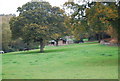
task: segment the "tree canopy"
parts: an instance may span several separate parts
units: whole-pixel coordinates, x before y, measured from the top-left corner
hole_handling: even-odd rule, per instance
[[[73,12],[69,15],[69,19],[70,19],[66,24],[68,25],[69,24],[71,25],[67,26],[73,33],[73,34],[76,38],[80,38],[85,35],[86,38],[86,34],[88,36],[92,34],[98,34],[100,39],[101,37],[102,39],[102,35],[100,34],[107,33],[112,37],[115,38],[117,37],[118,29],[119,16],[118,15],[118,9],[119,5],[115,2],[92,2],[84,1],[87,3],[81,4],[73,2],[66,2],[64,5],[64,7],[71,10]],[[108,33],[109,32],[115,32],[113,33]]]
[[[21,7],[20,8],[19,6],[17,11],[20,13],[19,16],[15,17],[12,18],[10,22],[11,30],[12,30],[13,38],[22,37],[25,42],[29,43],[31,41],[40,42],[40,52],[43,52],[43,47],[44,49],[45,43],[48,39],[49,40],[54,37],[54,34],[58,34],[59,35],[63,34],[63,32],[65,32],[64,22],[65,14],[64,16],[64,11],[58,7],[53,7],[47,2],[29,2],[27,3]]]

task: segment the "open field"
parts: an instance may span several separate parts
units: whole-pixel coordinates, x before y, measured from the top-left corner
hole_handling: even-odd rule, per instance
[[[54,47],[56,46],[47,46],[45,49],[45,53],[39,53],[39,49],[29,51],[15,52],[7,53],[2,55],[3,60],[2,62],[3,66],[3,71],[2,75],[3,79],[117,79],[118,77],[118,48],[116,47],[112,47],[101,45],[100,45],[97,43],[89,43],[85,44],[74,44],[62,46]]]

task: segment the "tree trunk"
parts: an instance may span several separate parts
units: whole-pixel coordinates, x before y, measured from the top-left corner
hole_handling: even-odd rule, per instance
[[[98,35],[98,43],[100,43],[101,39],[101,35],[99,33]]]
[[[56,41],[56,46],[58,46],[58,38]]]
[[[40,42],[40,53],[43,53],[44,51],[44,47],[45,47],[43,39],[41,39]]]
[[[27,43],[27,47],[29,50],[30,46],[29,48],[29,43]]]
[[[102,31],[101,36],[101,41],[104,37],[104,33]]]

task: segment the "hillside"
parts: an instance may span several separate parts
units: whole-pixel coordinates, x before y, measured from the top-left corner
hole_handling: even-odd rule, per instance
[[[2,75],[3,79],[117,79],[118,77],[118,55],[118,51],[117,47],[110,47],[102,45],[100,45],[97,43],[87,43],[89,44],[83,43],[85,44],[74,44],[63,46],[53,47],[55,46],[48,46],[44,49],[46,50],[45,53],[39,53],[39,49],[29,51],[15,52],[14,52],[3,54],[3,71]]]

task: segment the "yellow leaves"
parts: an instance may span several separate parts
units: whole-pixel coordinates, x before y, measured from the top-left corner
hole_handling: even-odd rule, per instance
[[[60,35],[60,34],[55,33],[57,34],[53,34],[57,37],[61,36]]]
[[[105,12],[107,17],[110,18],[117,18],[118,16],[118,12],[116,8],[115,7],[113,8],[109,7],[105,7],[104,12]]]
[[[90,23],[91,26],[92,24],[97,25],[95,24],[96,23],[96,21],[100,21],[100,22],[105,24],[105,23],[109,23],[109,21],[107,21],[107,19],[115,19],[115,18],[118,18],[118,12],[117,12],[117,9],[115,5],[110,5],[109,7],[108,5],[104,5],[100,3],[96,3],[94,6],[89,9],[86,9],[86,13],[88,18],[88,21]],[[111,6],[113,6],[111,7]]]
[[[101,13],[102,9],[101,11],[99,8],[96,8],[96,12]]]
[[[40,30],[45,30],[49,28],[46,26],[39,26]]]
[[[106,32],[113,37],[116,37],[117,35],[117,34],[114,28],[110,25],[109,24],[108,29]]]
[[[67,30],[66,32],[62,32],[65,34],[69,33],[68,32]]]
[[[99,18],[102,23],[108,23],[108,22],[104,16],[103,18]]]
[[[87,16],[89,14],[90,10],[89,8],[86,8],[85,12]]]
[[[58,38],[62,35],[61,34],[55,33],[55,35],[54,33],[52,37],[54,38]]]

